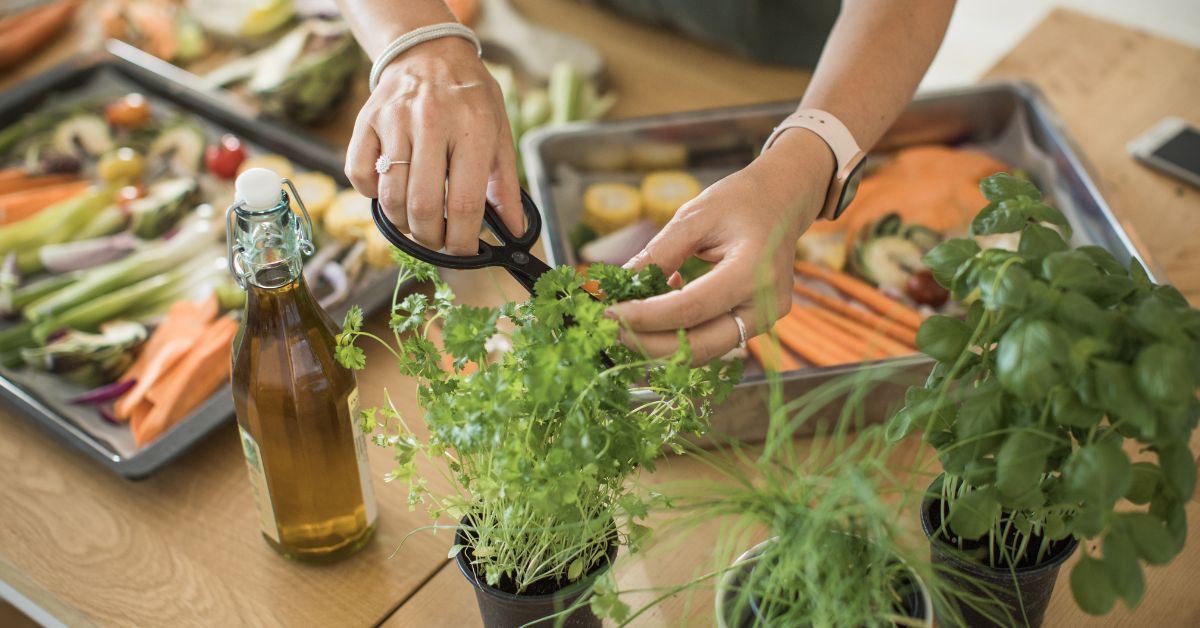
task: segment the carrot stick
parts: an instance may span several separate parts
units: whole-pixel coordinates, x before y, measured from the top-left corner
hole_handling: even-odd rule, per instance
[[[843,318],[827,310],[817,307],[805,308],[810,313],[846,333],[864,340],[867,345],[881,349],[891,356],[897,356],[908,355],[916,352],[915,348],[896,341],[878,332],[849,319]]]
[[[766,335],[747,339],[746,346],[752,355],[767,372],[784,372],[802,369],[801,363],[791,356],[789,352],[783,349],[782,345]]]
[[[76,7],[76,0],[58,0],[58,1],[5,19],[4,37],[0,39],[0,69],[18,63],[26,59],[29,55],[48,42],[60,31],[67,26]]]
[[[63,185],[79,181],[79,178],[74,175],[62,174],[40,175],[31,175],[24,173],[19,173],[15,175],[7,175],[0,179],[0,196],[41,188]]]
[[[835,344],[824,337],[786,317],[776,322],[774,329],[783,344],[789,349],[807,361],[818,366],[830,366],[862,361],[843,347]]]
[[[195,342],[196,338],[190,337],[174,337],[160,349],[150,356],[149,360],[137,379],[135,385],[118,399],[114,406],[114,416],[119,419],[130,418],[133,409],[144,399],[149,391],[165,374],[170,372],[171,368],[184,357]]]
[[[874,331],[883,333],[910,346],[916,347],[916,332],[905,325],[884,318],[872,312],[852,305],[840,299],[828,296],[798,281],[793,287],[795,293],[814,303],[843,316],[848,320],[853,320]]]
[[[795,270],[805,276],[824,281],[845,294],[874,309],[886,317],[915,329],[921,325],[923,318],[919,312],[887,296],[875,288],[846,274],[829,270],[808,262],[797,261],[794,266]]]
[[[77,181],[55,186],[35,188],[0,196],[0,225],[9,224],[23,220],[54,204],[80,194],[89,187],[89,183],[85,181]]]
[[[231,370],[231,344],[238,328],[238,322],[230,317],[224,317],[209,325],[203,334],[203,341],[190,352],[146,395],[152,405],[150,411],[138,421],[136,416],[131,422],[135,442],[140,446],[150,442],[185,418],[197,407],[205,401],[224,383],[228,381]]]
[[[198,341],[209,325],[217,317],[218,305],[216,297],[213,293],[204,302],[180,301],[172,304],[164,320],[160,323],[144,346],[132,365],[119,378],[123,381],[146,379],[142,376],[149,371],[151,364],[166,347],[174,341],[184,341],[189,346]],[[134,392],[132,388],[119,398],[114,406],[114,413],[118,419],[132,419],[133,408],[138,405],[131,400]]]
[[[887,352],[877,346],[869,345],[865,340],[845,332],[814,315],[811,309],[798,307],[793,307],[787,316],[801,326],[823,337],[850,352],[855,361],[862,361],[887,357]]]

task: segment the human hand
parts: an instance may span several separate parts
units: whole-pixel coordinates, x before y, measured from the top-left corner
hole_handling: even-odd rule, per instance
[[[478,57],[473,44],[460,38],[451,37],[425,42],[397,57],[384,71],[377,86],[359,113],[347,153],[346,174],[357,191],[370,198],[378,198],[386,216],[423,246],[456,255],[476,254],[485,201],[489,199],[510,231],[523,234],[524,224],[517,177],[516,155],[500,89]],[[383,174],[377,173],[375,164],[380,155],[410,164],[391,164]]]
[[[792,301],[793,265],[796,238],[814,221],[824,201],[834,167],[833,154],[823,140],[807,130],[797,129],[783,133],[771,147],[744,169],[717,182],[679,210],[671,221],[627,266],[639,269],[653,263],[661,267],[675,288],[683,283],[676,270],[690,255],[715,264],[709,272],[679,290],[651,298],[612,305],[608,314],[622,322],[622,342],[655,357],[673,354],[678,344],[676,329],[686,328],[695,363],[704,363],[729,351],[739,343],[739,330],[730,313],[737,314],[746,325],[747,339],[766,329],[790,310]]]

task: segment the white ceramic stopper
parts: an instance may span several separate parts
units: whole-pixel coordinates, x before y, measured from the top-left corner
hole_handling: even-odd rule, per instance
[[[235,201],[242,201],[250,211],[268,210],[278,205],[281,199],[280,195],[282,183],[282,178],[275,172],[266,168],[256,167],[247,170],[238,176],[235,182]]]

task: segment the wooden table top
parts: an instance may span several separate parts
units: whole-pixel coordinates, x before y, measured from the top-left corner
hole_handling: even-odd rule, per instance
[[[301,566],[278,557],[258,538],[257,521],[233,424],[220,429],[173,465],[144,482],[128,483],[40,432],[6,406],[0,411],[0,528],[0,582],[68,625],[210,625],[369,626],[479,626],[473,595],[445,557],[449,535],[416,534],[397,550],[402,535],[428,522],[423,511],[408,511],[403,490],[376,482],[382,521],[375,541],[359,555],[330,567]],[[1200,233],[1200,197],[1196,191],[1135,165],[1122,145],[1164,115],[1178,115],[1200,124],[1200,51],[1069,12],[1055,12],[993,70],[990,76],[1022,78],[1041,86],[1090,161],[1111,206],[1139,234],[1167,274],[1194,303],[1200,302],[1200,256],[1188,238]],[[806,82],[806,73],[750,64],[663,32],[627,23],[584,4],[555,0],[521,0],[514,3],[535,20],[592,41],[606,56],[612,86],[621,96],[614,115],[627,116],[798,98]],[[1200,601],[1190,591],[1200,571],[1200,553],[1194,540],[1172,565],[1148,571],[1149,590],[1137,617],[1138,625],[1200,625]],[[643,587],[680,582],[706,565],[716,532],[710,526],[622,564],[617,574],[625,587]],[[364,407],[380,402],[386,385],[402,410],[416,410],[412,385],[390,372],[384,355],[371,349],[360,384]],[[671,599],[638,622],[642,625],[679,625],[694,617],[701,626],[711,615],[711,592],[700,591],[690,598]],[[506,277],[478,273],[449,277],[459,294],[479,303],[522,294]],[[50,65],[79,47],[88,37],[80,33],[25,67],[0,79],[1,89]],[[1063,584],[1056,593],[1046,625],[1075,625],[1083,621]],[[698,475],[700,466],[687,458],[667,458],[647,483]],[[361,89],[334,122],[317,131],[328,140],[344,145]],[[387,451],[371,448],[371,464],[377,478],[391,468]],[[1134,625],[1120,608],[1097,624]],[[1200,532],[1196,511],[1192,513],[1192,534]]]

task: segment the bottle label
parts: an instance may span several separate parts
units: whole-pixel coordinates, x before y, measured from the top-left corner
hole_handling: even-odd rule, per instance
[[[359,393],[356,386],[348,396],[348,403],[357,461],[359,478],[366,517],[368,525],[373,524],[377,518],[377,506],[374,498],[369,461],[365,441],[365,436],[359,423],[358,408]]]
[[[239,431],[243,452],[246,460],[251,486],[259,516],[260,527],[264,534],[276,542],[280,542],[279,532],[259,447],[254,438],[239,425]]]

